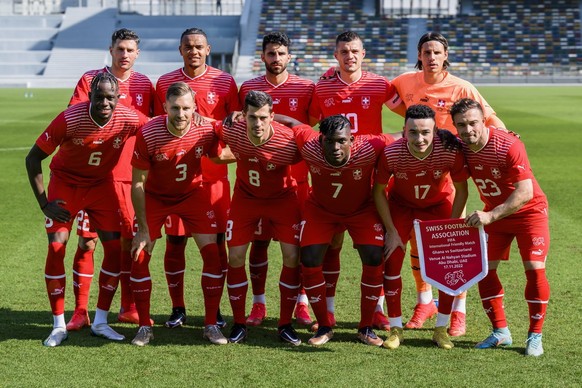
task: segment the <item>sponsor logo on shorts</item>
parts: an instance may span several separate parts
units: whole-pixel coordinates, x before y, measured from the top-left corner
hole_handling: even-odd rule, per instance
[[[542,249],[538,249],[537,250],[533,250],[532,249],[531,254],[537,256],[541,256],[543,255],[543,251]]]
[[[545,244],[545,242],[544,237],[536,237],[532,238],[532,244],[535,246],[544,246]]]

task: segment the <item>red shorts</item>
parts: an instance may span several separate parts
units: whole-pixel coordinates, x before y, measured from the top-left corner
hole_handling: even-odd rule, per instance
[[[308,169],[307,164],[303,161],[291,166],[291,173],[292,177],[296,180],[297,184],[297,196],[302,207],[309,194],[310,187],[308,177]]]
[[[504,260],[508,260],[512,241],[515,237],[523,261],[530,261],[545,262],[550,246],[550,238],[548,216],[547,209],[532,210],[522,215],[510,216],[494,222],[484,228],[488,236],[488,261]]]
[[[227,178],[214,182],[205,182],[203,186],[206,189],[210,190],[210,198],[212,209],[216,218],[217,226],[217,233],[225,233],[228,216],[228,212],[230,207],[230,184]],[[176,214],[172,214],[167,217],[165,224],[165,232],[167,235],[180,236],[190,236],[191,234],[185,227],[181,219]]]
[[[118,201],[116,200],[113,182],[108,181],[88,187],[81,187],[69,185],[61,181],[57,177],[52,176],[47,189],[48,194],[47,198],[49,202],[58,199],[62,200],[66,203],[61,205],[71,213],[72,217],[70,221],[66,223],[61,223],[45,217],[45,224],[47,233],[52,233],[62,231],[70,231],[76,214],[83,208],[88,214],[95,230],[110,231],[120,231],[119,206]]]
[[[151,239],[152,241],[161,237],[161,229],[170,214],[178,216],[183,221],[185,229],[191,234],[217,234],[217,221],[211,207],[208,191],[203,189],[198,189],[193,192],[186,198],[178,202],[171,202],[160,200],[153,196],[146,194],[146,216]]]
[[[384,229],[380,218],[373,203],[371,201],[362,209],[350,215],[340,215],[329,212],[318,205],[310,198],[305,203],[304,208],[300,243],[301,247],[324,244],[329,244],[335,234],[347,230],[351,237],[355,246],[360,245],[366,245],[383,246],[384,242]]]
[[[131,240],[135,235],[137,228],[136,220],[131,199],[131,183],[129,182],[114,181],[114,185],[117,199],[119,203],[119,213],[121,221],[121,236],[126,239]],[[77,215],[77,235],[89,239],[98,238],[97,234],[91,226],[88,214],[84,210],[80,210]]]
[[[414,234],[413,221],[417,219],[425,221],[445,219],[450,219],[452,208],[452,203],[447,201],[440,204],[423,209],[421,208],[413,208],[401,205],[393,201],[392,200],[389,204],[392,221],[396,228],[403,243],[406,244]]]
[[[229,220],[227,226],[226,239],[229,246],[238,246],[247,244],[256,239],[255,233],[260,222],[263,227],[268,226],[272,232],[272,236],[281,242],[297,245],[299,244],[300,215],[298,199],[295,195],[277,199],[264,199],[248,198],[242,195],[235,193],[232,200]]]

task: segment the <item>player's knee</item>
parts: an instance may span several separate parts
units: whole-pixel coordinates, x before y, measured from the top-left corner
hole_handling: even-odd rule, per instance
[[[86,251],[94,251],[96,246],[97,240],[97,239],[86,238],[84,237],[79,237],[78,243],[78,247],[83,250]]]
[[[308,267],[317,267],[322,265],[325,253],[326,246],[314,245],[303,247],[301,249],[300,261],[303,266]]]
[[[166,235],[166,241],[171,244],[176,245],[185,245],[187,241],[187,237],[186,236]]]
[[[382,264],[383,260],[383,252],[382,247],[368,245],[363,246],[357,247],[361,258],[362,264],[369,266],[377,266]]]

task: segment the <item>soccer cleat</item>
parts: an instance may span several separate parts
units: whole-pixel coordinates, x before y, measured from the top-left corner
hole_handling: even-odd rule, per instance
[[[432,341],[440,348],[449,350],[453,348],[454,346],[447,333],[447,330],[445,326],[440,326],[442,327],[435,327],[433,334]]]
[[[512,339],[511,334],[508,328],[498,328],[493,330],[491,334],[484,340],[476,344],[475,348],[480,349],[484,349],[493,348],[499,346],[510,346],[512,343]]]
[[[299,346],[301,344],[301,340],[298,337],[296,332],[293,327],[289,324],[282,326],[278,328],[278,333],[281,340],[289,343],[295,346]]]
[[[294,313],[297,324],[304,325],[310,325],[313,321],[310,315],[308,305],[305,303],[297,303],[295,309]]]
[[[125,311],[121,309],[117,316],[118,322],[123,323],[134,324],[139,325],[139,317],[135,304],[132,304],[129,309],[125,310]],[[154,322],[151,318],[150,321],[150,325],[153,326]]]
[[[220,330],[219,326],[217,325],[206,325],[203,332],[203,337],[213,344],[220,345],[224,345],[228,343],[228,340],[224,336]]]
[[[397,349],[400,345],[400,344],[404,342],[403,333],[403,329],[400,327],[391,327],[390,332],[388,338],[384,341],[382,346],[389,349]]]
[[[220,309],[217,310],[217,315],[216,320],[217,320],[216,324],[220,330],[226,327],[227,326],[227,322],[226,321],[223,317],[221,313]]]
[[[58,327],[53,329],[48,337],[43,341],[43,345],[47,347],[55,347],[60,345],[63,341],[67,340],[68,336],[68,333],[66,328]]]
[[[185,323],[187,318],[186,313],[186,311],[184,307],[176,307],[172,309],[172,313],[169,318],[168,321],[165,322],[165,326],[169,328],[174,328],[180,326],[181,326]]]
[[[87,310],[83,309],[75,309],[75,310],[70,320],[66,325],[66,331],[76,331],[81,329],[86,326],[90,326],[90,321],[89,316]]]
[[[434,302],[432,300],[430,303],[424,304],[418,304],[415,306],[413,315],[410,319],[405,325],[405,329],[419,329],[423,327],[424,322],[432,317],[437,314],[438,310]]]
[[[456,337],[464,335],[466,331],[466,326],[465,322],[466,314],[458,311],[453,311],[451,315],[451,322],[448,331],[449,336]]]
[[[235,323],[231,331],[228,341],[232,343],[239,343],[245,340],[247,336],[247,329],[246,325],[242,324],[239,324]]]
[[[328,318],[330,325],[330,327],[335,327],[336,325],[336,321],[334,313],[328,311],[327,314],[328,314]],[[312,326],[310,330],[313,332],[317,332],[319,328],[319,326],[318,322],[315,322]]]
[[[315,346],[319,346],[323,345],[333,338],[333,332],[331,327],[325,326],[321,326],[323,327],[319,327],[317,331],[313,337],[308,340],[308,344],[311,345]]]
[[[102,323],[97,325],[93,324],[90,329],[93,336],[101,337],[107,339],[115,341],[121,341],[125,339],[125,337],[115,331],[106,323]]]
[[[526,341],[525,356],[532,356],[536,357],[540,356],[544,353],[542,343],[542,333],[537,333],[529,332],[528,337]]]
[[[388,331],[390,330],[390,325],[388,320],[386,316],[382,311],[378,310],[374,312],[373,319],[373,323],[372,327],[379,330]]]
[[[148,345],[150,341],[154,339],[153,330],[151,326],[140,326],[136,335],[132,341],[131,343],[134,345],[139,346],[143,346]]]
[[[365,344],[375,346],[382,346],[383,342],[383,340],[377,336],[374,332],[371,327],[367,326],[359,329],[358,332],[357,336],[360,341]]]
[[[267,317],[266,305],[262,303],[254,303],[250,313],[246,320],[246,325],[251,326],[257,326],[261,325],[263,320]]]

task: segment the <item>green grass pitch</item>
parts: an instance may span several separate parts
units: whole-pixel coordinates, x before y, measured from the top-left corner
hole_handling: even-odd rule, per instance
[[[293,349],[278,341],[276,334],[279,257],[278,247],[272,243],[267,298],[269,317],[261,328],[251,328],[247,343],[214,347],[202,339],[202,302],[199,277],[201,261],[191,240],[187,253],[186,298],[189,320],[186,327],[170,330],[161,326],[171,310],[162,268],[163,241],[156,247],[151,265],[154,287],[152,299],[155,339],[149,347],[139,348],[129,344],[137,329],[133,326],[114,323],[113,327],[129,338],[121,344],[90,337],[88,329],[70,334],[69,340],[58,348],[48,349],[40,345],[51,329],[52,321],[43,278],[46,242],[42,215],[31,193],[24,166],[24,158],[35,139],[68,102],[71,90],[48,90],[0,89],[0,362],[0,387],[25,386],[134,386],[138,387],[179,386],[277,387],[442,386],[582,386],[579,362],[582,356],[580,259],[582,255],[582,230],[581,221],[582,159],[579,149],[582,139],[582,87],[481,87],[481,91],[509,128],[521,134],[539,183],[549,198],[552,242],[547,268],[552,291],[544,333],[545,356],[537,359],[523,357],[528,320],[527,307],[523,297],[525,281],[521,262],[514,247],[511,260],[501,266],[499,272],[506,291],[505,305],[515,344],[507,349],[477,351],[472,347],[489,333],[490,326],[481,308],[476,288],[470,289],[467,304],[467,335],[453,340],[456,346],[451,352],[438,349],[431,342],[434,319],[427,322],[425,329],[405,332],[405,342],[397,351],[363,346],[355,340],[358,319],[360,261],[347,240],[342,253],[342,272],[338,288],[336,314],[338,321],[335,338],[321,349],[305,345]],[[404,320],[410,317],[415,300],[413,279],[405,265],[403,298]],[[69,245],[66,263],[68,278],[66,319],[70,318],[73,303],[71,263],[76,241],[74,236]],[[385,111],[386,131],[393,132],[402,128],[402,119]],[[481,207],[472,183],[469,211]],[[90,305],[93,310],[96,303],[97,279],[95,275]],[[230,307],[225,296],[221,308],[230,322]],[[299,335],[305,342],[311,335],[305,328],[299,328]],[[99,246],[96,256],[97,275],[102,253]],[[118,312],[119,302],[116,297],[111,311]],[[113,312],[109,320],[115,322]]]

